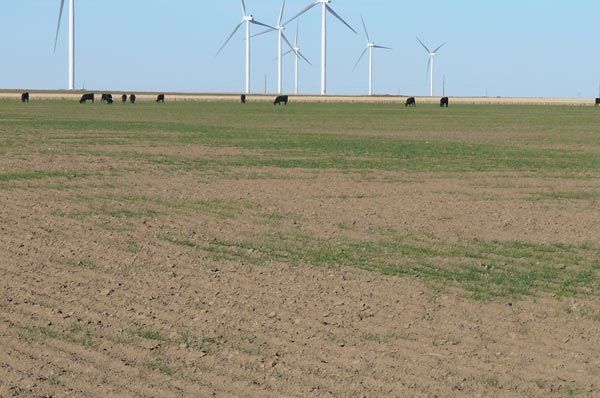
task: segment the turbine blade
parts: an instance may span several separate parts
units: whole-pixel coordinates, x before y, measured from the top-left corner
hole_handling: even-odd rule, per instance
[[[432,53],[431,52],[427,46],[417,37],[418,42],[419,42],[428,53]]]
[[[364,30],[366,36],[367,42],[370,42],[370,39],[366,26],[363,16],[361,14],[361,19]]]
[[[297,20],[297,24],[295,40],[295,47],[298,47],[299,33],[299,20]]]
[[[445,42],[437,48],[432,52],[437,53],[437,51],[441,49],[447,42]]]
[[[294,20],[310,10],[311,9],[321,3],[319,2],[321,1],[317,1],[313,3],[312,3],[304,8],[304,9],[297,14],[293,17],[284,23],[283,26],[287,25],[290,22]]]
[[[282,54],[282,58],[286,57],[288,55],[290,55],[288,54],[295,52],[292,50],[288,50],[288,51]],[[278,57],[275,57],[273,60],[273,62],[277,62],[278,61]]]
[[[428,63],[426,73],[426,79],[430,78],[429,77],[429,73],[431,65],[431,55],[428,60]]]
[[[354,71],[364,56],[368,50],[368,47],[366,47],[363,51],[355,64],[353,68],[353,72]]]
[[[344,24],[351,30],[356,34],[359,34],[344,20],[328,5],[326,5],[327,10]]]
[[[285,34],[282,33],[282,37],[285,42],[289,47],[292,50],[294,50],[294,48],[285,35]]]
[[[278,27],[281,26],[282,21],[284,13],[285,5],[286,0],[283,0],[283,1],[279,17],[277,25]]]
[[[60,30],[61,22],[64,6],[64,0],[61,0],[60,5],[58,17],[58,21],[57,26],[55,38],[54,49],[54,53],[56,50],[59,32]]]
[[[384,46],[375,45],[373,46],[374,48],[383,49],[392,50],[392,48]]]
[[[246,6],[244,0],[241,0],[241,5],[243,16],[244,17],[248,16],[247,15],[246,10]]]
[[[299,51],[298,51],[295,53],[299,56],[305,61],[312,67],[314,65]]]
[[[252,35],[251,36],[251,37],[255,37],[260,36],[273,31],[273,29],[267,29],[259,33]]]
[[[275,27],[265,24],[256,20],[251,20],[250,23],[261,26],[263,26],[272,30],[278,30]]]
[[[243,21],[238,24],[230,35],[225,42],[221,47],[216,54],[216,56],[218,56],[225,46],[228,44],[231,39],[243,24],[245,22]]]

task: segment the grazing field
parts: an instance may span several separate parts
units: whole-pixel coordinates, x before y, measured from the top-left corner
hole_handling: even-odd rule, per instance
[[[600,111],[591,107],[458,105],[445,110],[430,104],[409,110],[396,104],[293,104],[278,108],[266,103],[185,102],[96,105],[60,101],[0,102],[0,396],[151,397],[257,396],[416,397],[478,396],[559,397],[600,396]]]

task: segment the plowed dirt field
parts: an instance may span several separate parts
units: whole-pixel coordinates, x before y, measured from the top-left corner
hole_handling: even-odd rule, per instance
[[[275,108],[270,104],[196,103],[85,105],[64,101],[0,102],[0,398],[9,397],[511,397],[600,397],[600,111],[592,108],[569,107],[462,105],[444,109],[426,105],[412,110],[393,104],[293,104]]]

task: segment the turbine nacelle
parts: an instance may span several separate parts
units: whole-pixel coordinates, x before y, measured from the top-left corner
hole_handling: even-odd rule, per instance
[[[248,15],[243,17],[243,21],[248,22],[253,22],[254,20],[254,16],[252,15]]]

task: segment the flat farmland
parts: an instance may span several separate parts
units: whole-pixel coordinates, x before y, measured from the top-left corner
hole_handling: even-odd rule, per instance
[[[106,105],[44,100],[24,104],[3,99],[0,108],[0,396],[151,397],[241,396],[246,397],[314,396],[357,397],[559,397],[600,396],[600,111],[591,107],[488,105],[459,105],[444,109],[428,104],[409,110],[397,104],[299,103],[277,108],[267,103],[179,102]]]

